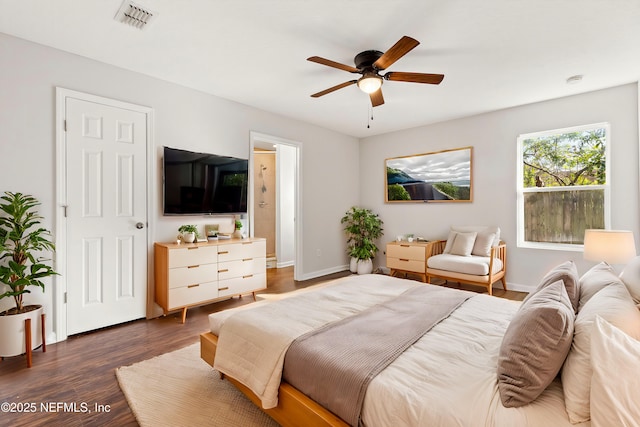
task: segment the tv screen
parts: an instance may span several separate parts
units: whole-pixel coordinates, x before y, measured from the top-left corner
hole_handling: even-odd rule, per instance
[[[234,214],[247,213],[248,160],[225,156],[187,151],[168,147],[164,147],[163,168],[163,209],[165,215],[214,214]]]

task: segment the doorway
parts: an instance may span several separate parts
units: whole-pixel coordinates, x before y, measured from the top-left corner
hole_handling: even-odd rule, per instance
[[[251,235],[267,239],[267,268],[275,268],[294,267],[294,279],[298,280],[299,271],[297,267],[301,261],[301,225],[299,211],[300,177],[300,153],[301,147],[299,143],[272,136],[251,132],[251,149],[252,179],[250,199],[250,213]]]

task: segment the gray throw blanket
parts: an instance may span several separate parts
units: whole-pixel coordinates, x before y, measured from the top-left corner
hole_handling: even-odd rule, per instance
[[[284,380],[353,426],[358,426],[366,388],[372,379],[433,327],[448,316],[475,293],[427,285],[412,288],[392,299],[355,315],[330,324],[297,338],[291,345],[286,353],[283,375]]]

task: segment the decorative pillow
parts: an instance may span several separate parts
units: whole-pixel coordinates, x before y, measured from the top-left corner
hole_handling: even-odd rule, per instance
[[[572,261],[566,261],[549,271],[542,279],[536,289],[525,298],[525,301],[530,298],[542,289],[559,280],[562,280],[566,289],[568,296],[575,313],[578,311],[579,291],[579,279],[577,269],[575,263]]]
[[[477,234],[476,232],[457,232],[450,253],[453,255],[470,256],[474,245]]]
[[[624,284],[620,281],[609,284],[594,294],[580,309],[576,317],[574,337],[572,345],[562,370],[562,379],[566,409],[572,424],[590,420],[590,387],[593,371],[591,365],[591,335],[596,317],[600,316],[605,320],[617,327],[633,338],[640,339],[640,312],[636,307]]]
[[[445,247],[443,250],[443,253],[447,254],[451,252],[451,248],[453,245],[457,232],[452,230],[449,233]]]
[[[592,331],[591,348],[593,375],[591,379],[590,409],[593,426],[628,426],[637,425],[640,419],[640,406],[637,401],[637,394],[640,389],[640,341],[635,340],[597,315]],[[621,375],[612,375],[619,372]]]
[[[495,233],[494,240],[491,246],[497,246],[500,242],[500,228],[496,226],[460,225],[455,226],[451,226],[451,231],[462,232],[474,232],[481,233],[485,232],[490,233]]]
[[[586,272],[579,280],[579,310],[599,291],[605,287],[613,283],[620,283],[620,280],[611,266],[605,262],[601,262]]]
[[[495,238],[495,234],[485,230],[486,231],[478,232],[476,238],[471,254],[479,256],[488,257],[491,255],[491,249]]]
[[[619,277],[626,286],[630,294],[634,300],[636,304],[640,303],[640,257],[636,257],[627,264],[622,272]]]
[[[536,399],[556,377],[564,362],[571,345],[574,329],[574,312],[562,280],[558,280],[542,289],[524,302],[511,321],[504,335],[499,354],[497,371],[499,391],[502,403],[506,407],[519,407],[530,403]]]

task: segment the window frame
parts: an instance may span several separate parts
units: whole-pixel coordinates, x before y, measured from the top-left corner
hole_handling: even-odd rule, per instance
[[[607,121],[593,124],[582,125],[524,134],[519,135],[517,139],[517,248],[527,248],[570,251],[583,252],[584,244],[576,244],[545,242],[537,242],[525,241],[524,220],[524,197],[526,193],[535,193],[561,191],[568,191],[567,186],[555,187],[536,187],[524,188],[524,182],[523,142],[528,139],[545,137],[560,134],[577,132],[605,128],[605,185],[582,185],[569,187],[573,190],[604,190],[604,229],[611,229],[611,179],[610,164],[611,126]]]

